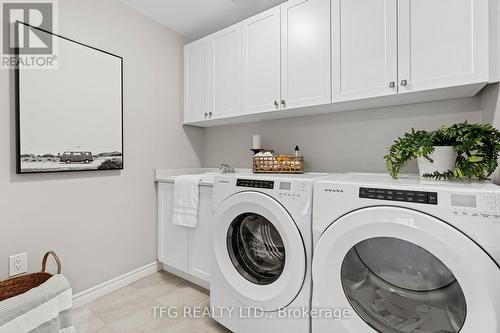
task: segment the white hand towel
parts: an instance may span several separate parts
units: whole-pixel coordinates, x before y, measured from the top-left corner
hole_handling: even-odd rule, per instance
[[[200,180],[203,178],[203,175],[183,175],[175,178],[174,201],[173,219],[172,223],[178,225],[189,227],[196,227],[198,222],[199,185]]]

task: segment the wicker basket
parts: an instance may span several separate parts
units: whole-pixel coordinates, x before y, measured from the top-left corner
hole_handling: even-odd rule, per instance
[[[277,156],[254,156],[253,161],[253,173],[269,173],[296,174],[300,174],[304,173],[304,159],[301,155],[300,157],[284,155]]]
[[[48,251],[44,256],[42,262],[41,272],[29,274],[17,277],[0,282],[0,301],[23,294],[31,289],[39,286],[44,283],[54,275],[45,272],[46,266],[47,261],[49,254],[53,256],[57,264],[57,274],[61,274],[61,263],[57,255],[54,251]]]

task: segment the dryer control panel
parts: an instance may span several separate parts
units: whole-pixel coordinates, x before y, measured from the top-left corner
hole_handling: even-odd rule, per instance
[[[451,211],[453,215],[480,218],[492,220],[493,222],[500,223],[500,195],[493,193],[463,194],[457,193],[450,193],[450,201]]]
[[[438,196],[437,192],[412,191],[404,190],[389,189],[373,188],[369,188],[361,187],[359,190],[359,197],[368,199],[383,200],[405,202],[409,202],[423,204],[438,205]]]

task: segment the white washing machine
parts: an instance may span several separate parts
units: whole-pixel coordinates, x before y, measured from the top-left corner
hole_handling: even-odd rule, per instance
[[[312,309],[342,309],[342,315],[332,319],[319,316],[312,320],[312,333],[499,333],[500,327],[500,188],[491,184],[421,181],[416,178],[406,178],[395,181],[385,175],[348,174],[322,180],[315,184],[313,229],[314,253],[312,273],[313,285]]]
[[[211,307],[216,320],[235,333],[274,333],[278,332],[301,333],[310,332],[310,318],[300,311],[310,308],[311,290],[311,280],[310,276],[312,249],[311,222],[313,182],[326,174],[276,175],[233,174],[216,177],[214,185],[214,200],[215,218],[214,241],[215,260],[211,273],[210,292]],[[293,309],[295,313],[289,315],[288,311]]]

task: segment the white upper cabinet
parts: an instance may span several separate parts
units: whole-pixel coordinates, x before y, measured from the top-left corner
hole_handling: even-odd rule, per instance
[[[399,0],[399,91],[402,93],[457,86],[489,81],[489,49],[488,45],[489,35],[488,13],[489,7],[488,0]]]
[[[321,113],[361,109],[473,96],[488,83],[499,82],[500,20],[498,0],[288,0],[275,7],[186,46],[185,51],[185,122],[193,125],[210,126]],[[311,106],[333,103],[329,108]]]
[[[190,122],[203,120],[208,118],[208,114],[210,111],[210,81],[209,50],[210,44],[208,39],[203,39],[184,46],[184,114],[185,122]]]
[[[209,118],[217,118],[231,116],[240,114],[242,109],[242,33],[241,24],[236,24],[217,33],[211,36],[211,54],[212,68],[211,100],[212,106],[209,114]]]
[[[331,64],[330,37],[330,0],[290,0],[281,4],[281,97],[282,103],[281,108],[294,108],[331,103]]]
[[[332,45],[333,83],[332,88],[333,102],[339,102],[374,97],[397,94],[397,7],[396,0],[332,0]]]
[[[243,113],[247,114],[271,111],[279,108],[280,94],[280,7],[275,7],[242,22],[243,38]]]

